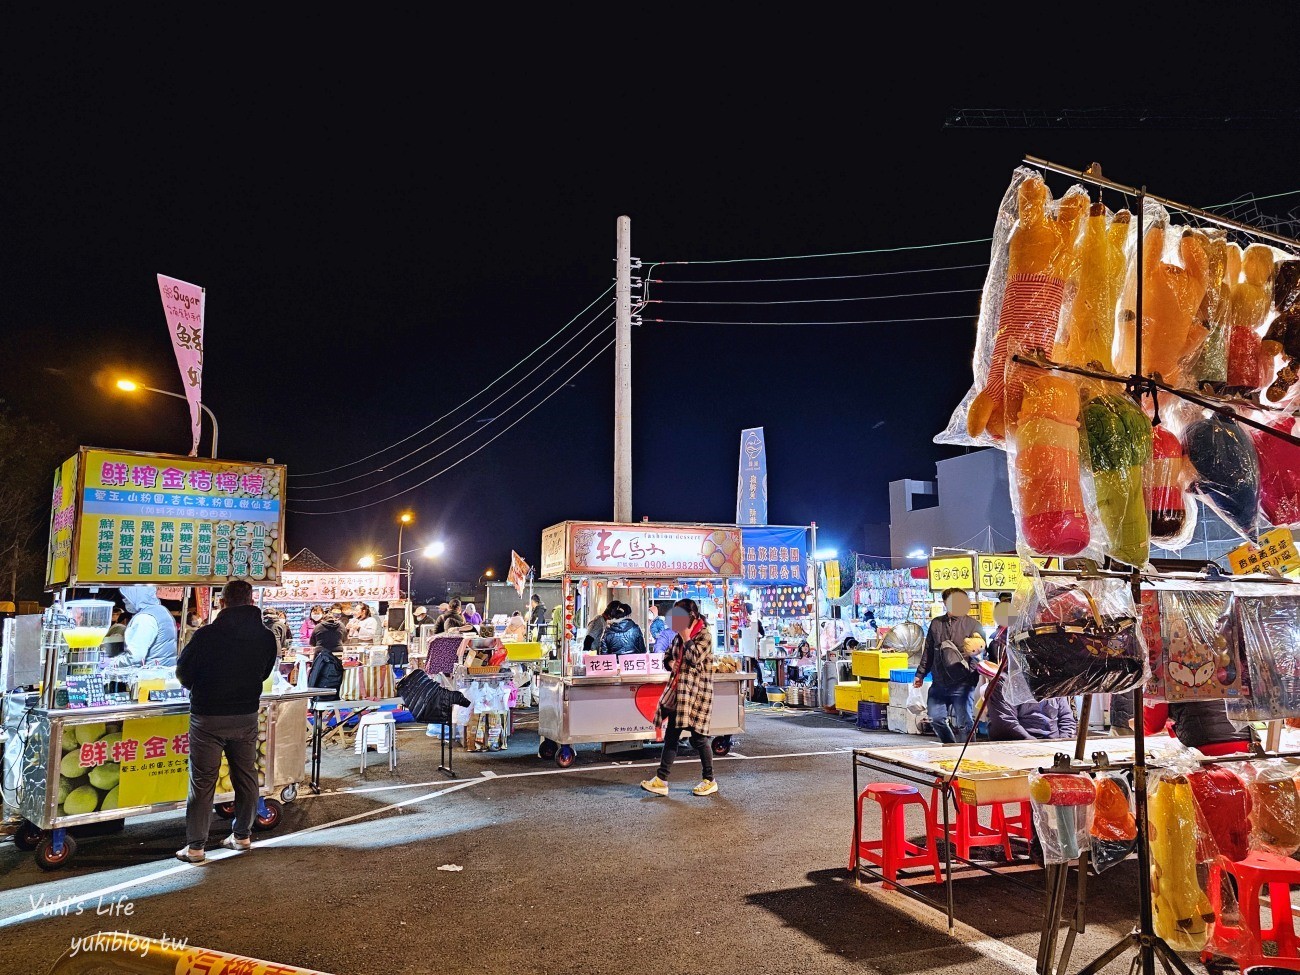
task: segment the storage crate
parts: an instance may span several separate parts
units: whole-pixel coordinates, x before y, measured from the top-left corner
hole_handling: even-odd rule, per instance
[[[859,703],[857,715],[857,728],[865,730],[878,730],[885,727],[887,707],[868,701],[863,701]]]
[[[860,693],[860,683],[856,681],[840,681],[835,686],[835,707],[839,711],[856,715],[861,698]]]
[[[873,650],[855,650],[852,655],[852,672],[856,676],[888,681],[891,669],[907,667],[908,655],[904,652]]]
[[[904,668],[900,669],[895,669],[890,671],[889,678],[892,681],[902,682],[910,684],[914,679],[916,675],[916,668]],[[931,675],[927,674],[925,679],[927,682],[931,680]]]
[[[863,678],[860,682],[859,699],[883,705],[888,705],[890,694],[890,681],[882,680]]]
[[[926,733],[921,726],[922,716],[913,713],[904,707],[897,707],[891,706],[887,709],[886,722],[888,730],[906,734],[919,735]]]

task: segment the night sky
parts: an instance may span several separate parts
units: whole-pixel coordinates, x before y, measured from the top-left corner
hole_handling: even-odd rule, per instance
[[[612,282],[615,217],[632,216],[634,256],[649,261],[718,260],[911,247],[986,238],[1012,170],[1027,153],[1081,168],[1098,159],[1108,176],[1196,206],[1299,189],[1294,126],[1134,127],[1104,130],[944,128],[947,109],[1014,102],[1013,90],[914,97],[898,73],[808,77],[736,62],[675,82],[653,81],[640,69],[628,95],[609,99],[595,59],[589,71],[540,71],[550,54],[517,61],[518,75],[441,60],[412,69],[296,55],[261,73],[237,71],[187,84],[157,71],[158,52],[141,36],[129,47],[36,65],[10,75],[0,325],[5,341],[0,396],[12,409],[53,420],[83,445],[185,453],[189,418],[180,401],[112,392],[118,373],[180,391],[154,275],[160,271],[207,287],[205,401],[220,419],[222,456],[286,462],[291,475],[339,466],[408,436],[483,388],[597,297]],[[975,292],[871,301],[649,306],[634,337],[634,512],[639,519],[724,522],[733,519],[740,429],[766,426],[773,522],[820,525],[824,545],[866,552],[866,525],[888,521],[887,482],[933,475],[933,463],[953,451],[931,443],[970,382]],[[556,348],[553,344],[450,419],[373,460],[314,481],[367,476],[325,491],[289,490],[290,509],[337,511],[383,498],[458,461],[560,385],[557,395],[483,450],[421,488],[379,505],[327,516],[289,515],[288,550],[306,546],[341,566],[396,551],[396,515],[409,507],[418,517],[406,545],[439,537],[448,545],[440,567],[417,565],[417,589],[441,576],[472,582],[489,565],[503,573],[512,547],[535,562],[546,524],[612,515],[613,352],[570,377],[607,339],[599,340],[554,379],[545,378],[596,331],[590,330],[480,416],[473,412]],[[986,243],[831,258],[658,267],[651,298],[761,302],[978,289],[989,254]],[[874,274],[937,268],[948,270],[819,281],[687,285],[684,281]],[[888,320],[886,324],[656,324],[652,318],[764,322]],[[468,417],[469,422],[411,459],[374,470]],[[342,500],[308,504],[305,499],[356,490],[397,475],[395,483]],[[473,437],[406,477],[401,472],[469,434]],[[1278,215],[1300,204],[1293,196],[1274,202]],[[1075,92],[1061,104],[1096,104]]]

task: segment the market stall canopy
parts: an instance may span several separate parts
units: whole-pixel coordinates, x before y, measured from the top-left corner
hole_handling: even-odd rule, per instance
[[[338,573],[338,569],[328,564],[308,548],[302,548],[283,565],[283,571],[287,573]]]

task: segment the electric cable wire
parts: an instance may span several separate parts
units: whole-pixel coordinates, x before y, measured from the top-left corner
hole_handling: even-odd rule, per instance
[[[571,326],[594,305],[613,290],[616,285],[612,284],[557,331],[490,383],[448,412],[406,437],[365,456],[341,465],[319,471],[288,475],[291,479],[313,477],[336,472],[358,464],[375,457],[414,438],[449,417],[494,386]]]
[[[950,320],[956,319],[971,320],[976,318],[976,314],[968,313],[966,314],[904,318],[890,318],[848,321],[741,321],[695,320],[647,318],[647,322],[671,324],[746,325],[853,325],[882,324]]]
[[[917,251],[975,244],[986,244],[991,242],[993,237],[976,239],[912,245],[810,254],[783,255],[763,257],[723,259],[708,259],[684,261],[656,261],[652,266],[718,264],[726,264],[756,262],[771,262],[785,260],[798,260]]]
[[[924,297],[935,295],[944,295],[978,293],[982,288],[959,289],[867,296],[827,298],[769,300],[725,300],[647,299],[645,304],[728,305],[776,305],[849,302]]]
[[[384,498],[349,508],[329,512],[311,511],[289,508],[288,512],[306,515],[335,515],[349,513],[391,501],[421,487],[446,473],[476,454],[498,439],[561,391],[566,388],[567,384],[560,384],[545,397],[507,426],[463,457],[422,481]],[[583,372],[606,352],[616,344],[616,338],[606,344],[572,374],[573,378]]]
[[[964,270],[988,267],[988,262],[926,268],[918,268],[854,274],[802,276],[770,278],[706,279],[647,279],[648,283],[661,284],[737,284],[760,283],[791,283],[807,281],[817,281],[863,279],[899,275]]]
[[[614,303],[610,302],[596,313],[596,315],[510,386],[500,392],[491,400],[483,404],[456,424],[423,444],[416,447],[400,457],[382,463],[386,466],[395,465],[417,454],[480,416],[489,408],[533,375],[566,347],[581,336],[607,312],[614,307]],[[378,471],[368,471],[344,479],[316,484],[294,486],[298,491],[317,490],[338,486],[373,476]]]
[[[474,431],[430,457],[415,464],[405,471],[379,482],[357,490],[319,498],[302,498],[298,503],[319,503],[335,500],[340,500],[369,492],[403,478],[448,453],[486,428],[486,424],[480,430]],[[501,415],[507,413],[522,402],[552,379],[587,348],[615,326],[611,323],[594,335],[570,357],[542,381],[504,408]]]

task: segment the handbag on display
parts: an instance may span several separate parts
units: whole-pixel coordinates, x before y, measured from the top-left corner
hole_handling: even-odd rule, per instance
[[[1035,700],[1095,693],[1124,693],[1143,684],[1147,671],[1146,651],[1127,585],[1123,583],[1124,595],[1115,590],[1107,596],[1105,613],[1090,590],[1082,585],[1046,586],[1043,599],[1031,594],[1029,610],[1021,615],[1025,628],[1012,639],[1020,660],[1019,667]]]

